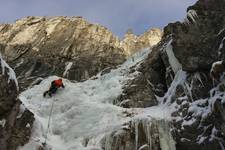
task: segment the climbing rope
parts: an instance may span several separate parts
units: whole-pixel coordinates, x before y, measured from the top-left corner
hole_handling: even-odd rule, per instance
[[[45,146],[47,141],[47,137],[49,130],[50,126],[50,122],[53,110],[55,99],[53,99],[53,100],[50,112],[48,122],[46,134],[45,138],[45,142],[42,144]]]

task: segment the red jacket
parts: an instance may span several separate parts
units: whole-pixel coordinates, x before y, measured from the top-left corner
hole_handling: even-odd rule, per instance
[[[59,79],[57,80],[52,81],[54,82],[54,84],[57,88],[64,87],[62,80]]]

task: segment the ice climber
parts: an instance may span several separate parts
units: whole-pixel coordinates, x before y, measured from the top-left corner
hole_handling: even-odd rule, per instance
[[[65,88],[64,83],[63,85],[62,79],[57,79],[59,80],[55,80],[51,82],[51,86],[50,86],[49,90],[45,91],[43,95],[44,97],[48,94],[51,98],[52,94],[56,93],[57,89],[61,87],[64,88]]]

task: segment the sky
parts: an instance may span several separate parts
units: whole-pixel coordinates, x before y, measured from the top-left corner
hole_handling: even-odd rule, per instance
[[[28,16],[81,16],[85,18],[90,22],[100,24],[106,27],[119,37],[123,37],[124,33],[130,28],[132,29],[134,33],[138,35],[143,33],[150,28],[155,27],[162,28],[171,22],[180,21],[184,19],[186,15],[186,11],[187,7],[193,5],[197,0],[0,0],[1,3],[0,8],[0,23],[11,23],[18,19]]]

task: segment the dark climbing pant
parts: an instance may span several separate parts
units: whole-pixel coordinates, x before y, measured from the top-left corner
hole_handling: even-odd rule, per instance
[[[57,90],[57,87],[52,86],[52,88],[51,86],[49,90],[44,92],[43,97],[44,95],[44,97],[48,94],[51,98],[52,94],[55,94]]]

